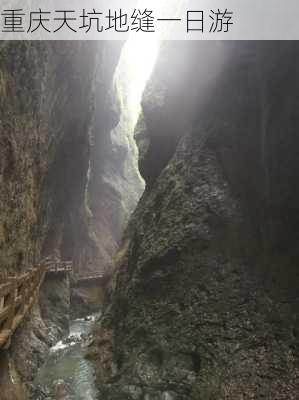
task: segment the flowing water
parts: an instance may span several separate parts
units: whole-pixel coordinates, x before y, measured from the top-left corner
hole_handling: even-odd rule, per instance
[[[71,322],[70,329],[70,333],[68,339],[57,343],[51,350],[50,356],[46,363],[40,370],[36,380],[36,384],[50,392],[53,399],[58,400],[62,399],[73,400],[98,400],[93,366],[91,362],[84,358],[85,351],[82,336],[87,336],[90,332],[95,316],[87,320],[83,319],[78,319]]]

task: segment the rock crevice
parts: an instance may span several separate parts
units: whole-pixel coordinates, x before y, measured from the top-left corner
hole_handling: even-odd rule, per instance
[[[141,146],[141,172],[146,180],[147,188],[128,226],[118,261],[118,268],[112,280],[107,308],[95,332],[98,349],[98,380],[101,394],[108,399],[250,399],[296,399],[299,387],[297,318],[296,314],[298,278],[296,270],[297,240],[298,169],[297,148],[298,105],[296,63],[299,52],[296,43],[201,43],[165,45],[144,98],[142,123],[137,128]],[[180,97],[173,96],[179,86]]]

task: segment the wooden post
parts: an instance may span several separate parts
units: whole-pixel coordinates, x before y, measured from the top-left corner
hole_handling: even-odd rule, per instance
[[[24,316],[35,300],[39,293],[40,286],[43,280],[48,267],[44,264],[43,266],[32,268],[25,274],[18,278],[9,278],[6,284],[3,284],[0,291],[0,323],[3,322],[2,328],[0,330],[0,347],[7,348],[10,346],[11,338],[13,333],[23,319]]]
[[[25,314],[26,308],[26,301],[27,289],[28,275],[26,274],[22,279],[20,293],[21,301],[20,314],[23,315]]]
[[[4,305],[4,302],[5,296],[1,296],[0,299],[0,310],[3,309]]]
[[[27,291],[28,289],[27,296],[27,304],[29,308],[31,302],[31,298],[33,295],[34,276],[34,271],[35,270],[31,269],[29,275],[28,280]]]
[[[15,310],[16,298],[17,294],[16,292],[17,286],[17,282],[16,278],[9,278],[9,282],[11,283],[11,290],[9,295],[8,302],[7,306],[9,307],[9,312],[8,316],[4,325],[4,329],[7,330],[12,330],[12,327],[15,314]]]

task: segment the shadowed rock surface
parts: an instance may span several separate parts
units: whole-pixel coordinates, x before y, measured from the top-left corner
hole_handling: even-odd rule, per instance
[[[17,275],[31,267],[47,256],[73,261],[75,272],[84,273],[91,262],[95,270],[100,268],[99,245],[94,236],[86,198],[96,202],[88,192],[89,176],[92,172],[91,159],[96,156],[93,147],[94,137],[98,135],[109,136],[110,104],[112,78],[121,48],[121,43],[110,44],[107,53],[107,43],[75,42],[2,42],[0,54],[0,112],[1,116],[0,127],[0,261],[1,265],[0,283],[5,281],[9,275]],[[41,289],[40,301],[14,336],[8,358],[15,362],[17,372],[26,383],[32,380],[38,366],[44,360],[49,347],[68,330],[70,307],[70,282],[67,275],[46,279]],[[93,131],[96,112],[96,98],[108,105],[100,110],[103,128]],[[103,148],[99,157],[106,155]],[[112,256],[114,248],[105,257]],[[120,204],[126,207],[125,200]],[[106,84],[97,84],[101,80]],[[116,214],[118,205],[114,206]]]
[[[88,128],[92,120],[91,98],[96,62],[96,44],[76,43],[52,43],[2,42],[0,56],[1,90],[0,111],[1,115],[0,136],[1,147],[0,176],[1,187],[0,194],[0,247],[1,277],[4,282],[8,275],[16,275],[30,268],[41,260],[43,252],[56,252],[61,242],[62,228],[74,213],[78,214],[77,223],[84,226],[84,218],[80,218],[81,199],[80,192],[84,186],[89,150]],[[41,317],[38,303],[13,338],[10,352],[20,376],[27,382],[32,380],[37,367],[43,361],[49,345],[54,343],[67,329],[69,286],[64,284],[52,287],[50,291],[44,290],[42,304],[46,304],[48,328]],[[70,173],[72,162],[66,153],[66,146],[71,151],[78,148],[79,153],[76,162],[76,176]],[[54,322],[58,324],[55,329],[51,326]],[[57,177],[57,181],[52,180],[53,174]]]
[[[93,250],[84,252],[80,250],[81,254],[86,257],[83,263],[84,271],[88,270],[92,272],[102,271],[107,273],[111,271],[113,257],[118,249],[120,244],[122,235],[130,215],[134,210],[142,193],[143,189],[136,165],[135,155],[131,146],[130,132],[123,130],[117,134],[112,133],[119,123],[120,117],[122,111],[118,93],[119,88],[115,87],[115,81],[111,84],[115,68],[119,59],[122,42],[113,43],[109,42],[99,57],[99,64],[95,88],[95,115],[91,135],[90,167],[85,202],[88,212],[89,234],[94,243]]]
[[[112,281],[105,312],[96,329],[93,353],[97,367],[99,387],[103,398],[111,400],[210,399],[297,399],[299,389],[298,282],[298,180],[299,176],[298,153],[298,97],[299,81],[297,71],[299,49],[296,43],[214,43],[170,44],[165,46],[144,98],[143,117],[138,126],[137,139],[141,148],[140,170],[146,180],[147,188],[129,224],[117,262],[118,267]]]

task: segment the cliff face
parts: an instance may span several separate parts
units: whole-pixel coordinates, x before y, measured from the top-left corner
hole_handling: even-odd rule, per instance
[[[134,151],[131,144],[130,132],[126,129],[120,127],[121,114],[125,112],[118,97],[118,89],[113,79],[113,74],[119,58],[122,42],[113,43],[109,42],[100,56],[99,65],[95,89],[95,116],[91,134],[91,152],[88,182],[86,190],[86,205],[88,216],[90,237],[94,244],[92,253],[86,254],[85,267],[92,271],[111,271],[112,259],[120,244],[122,235],[130,215],[134,210],[143,190],[137,169]]]
[[[1,273],[20,271],[25,263],[33,264],[36,248],[42,246],[31,239],[34,235],[38,237],[36,230],[38,217],[39,197],[41,190],[41,177],[46,168],[46,160],[44,156],[48,147],[52,146],[55,135],[40,134],[39,130],[40,118],[37,114],[42,107],[44,96],[41,83],[45,78],[45,71],[40,70],[37,64],[43,53],[47,54],[47,50],[38,47],[25,44],[10,45],[4,42],[1,46],[1,173],[1,187],[6,189],[1,191]],[[35,75],[30,72],[35,71]]]
[[[98,245],[93,238],[86,201],[89,171],[93,156],[93,133],[96,98],[104,104],[108,98],[114,69],[117,63],[121,45],[110,45],[111,56],[107,56],[107,43],[69,42],[14,43],[2,42],[0,56],[0,115],[0,147],[1,151],[0,166],[0,259],[1,265],[0,280],[4,281],[8,275],[17,275],[31,267],[46,256],[56,256],[64,260],[73,259],[76,271],[84,272],[90,259],[97,264],[96,253]],[[67,331],[70,308],[70,284],[68,276],[46,279],[40,292],[40,307],[38,303],[14,336],[10,352],[2,363],[11,369],[7,376],[18,373],[25,382],[31,381],[38,365],[43,361],[49,345]],[[1,382],[0,386],[8,388],[4,396],[18,398],[9,382]],[[109,119],[108,106],[101,111],[102,123]],[[99,87],[98,81],[105,82]],[[108,127],[104,134],[109,135]],[[101,130],[97,135],[104,135]]]
[[[108,399],[203,399],[296,399],[299,390],[298,287],[299,276],[296,264],[298,233],[298,134],[298,73],[299,48],[295,43],[201,43],[168,45],[164,50],[144,98],[144,115],[137,132],[141,150],[140,168],[148,186],[129,224],[118,259],[119,268],[113,278],[106,311],[96,330],[96,351],[99,385],[102,396]]]
[[[84,43],[28,44],[8,44],[4,42],[1,49],[1,125],[1,186],[6,189],[0,192],[2,196],[1,225],[1,262],[4,271],[19,271],[40,260],[42,248],[44,254],[59,252],[66,258],[70,253],[68,243],[71,239],[68,230],[74,229],[73,225],[81,226],[80,222],[89,157],[89,129],[92,119],[92,91],[96,62],[97,46]],[[72,216],[76,211],[77,217],[76,222]],[[45,236],[47,240],[44,245]]]
[[[1,281],[9,275],[17,275],[39,262],[44,255],[56,253],[64,258],[69,256],[67,242],[69,238],[67,232],[73,228],[75,221],[80,228],[76,230],[76,234],[84,224],[82,209],[89,155],[89,129],[92,119],[92,92],[96,63],[97,45],[88,43],[49,43],[3,42],[1,46],[0,59],[1,92],[0,109],[1,118],[0,127],[1,160],[0,165],[0,243]],[[41,290],[41,305],[46,305],[46,310],[41,309],[49,324],[56,323],[55,329],[48,331],[40,315],[40,309],[37,304],[31,313],[13,338],[9,360],[9,365],[16,361],[18,371],[25,381],[32,379],[37,366],[43,359],[49,345],[67,329],[69,308],[69,290],[67,277],[49,290],[49,282],[45,282]],[[76,213],[77,220],[73,221]]]
[[[85,176],[81,176],[73,170],[68,176],[61,176],[61,182],[76,180],[76,191],[70,195],[76,207],[70,206],[67,200],[68,195],[64,196],[62,212],[54,222],[54,238],[57,238],[57,226],[62,225],[62,233],[59,245],[65,258],[72,259],[75,273],[81,275],[96,272],[102,272],[110,276],[112,268],[112,259],[120,245],[121,237],[130,215],[135,208],[143,189],[138,171],[135,152],[132,146],[133,139],[130,131],[124,127],[120,127],[121,114],[125,111],[121,105],[118,96],[118,89],[114,80],[115,70],[119,61],[123,42],[102,42],[97,53],[97,67],[93,91],[93,116],[89,132],[89,151],[86,160]],[[82,316],[97,311],[101,308],[104,288],[104,283],[99,287],[90,288],[78,287],[72,289],[71,303],[73,316]],[[69,157],[74,165],[82,156],[82,147],[75,145],[78,155]],[[70,215],[69,220],[61,215]],[[65,193],[69,193],[68,188],[64,188]],[[59,166],[55,172],[61,171]],[[58,184],[54,174],[54,182]]]

